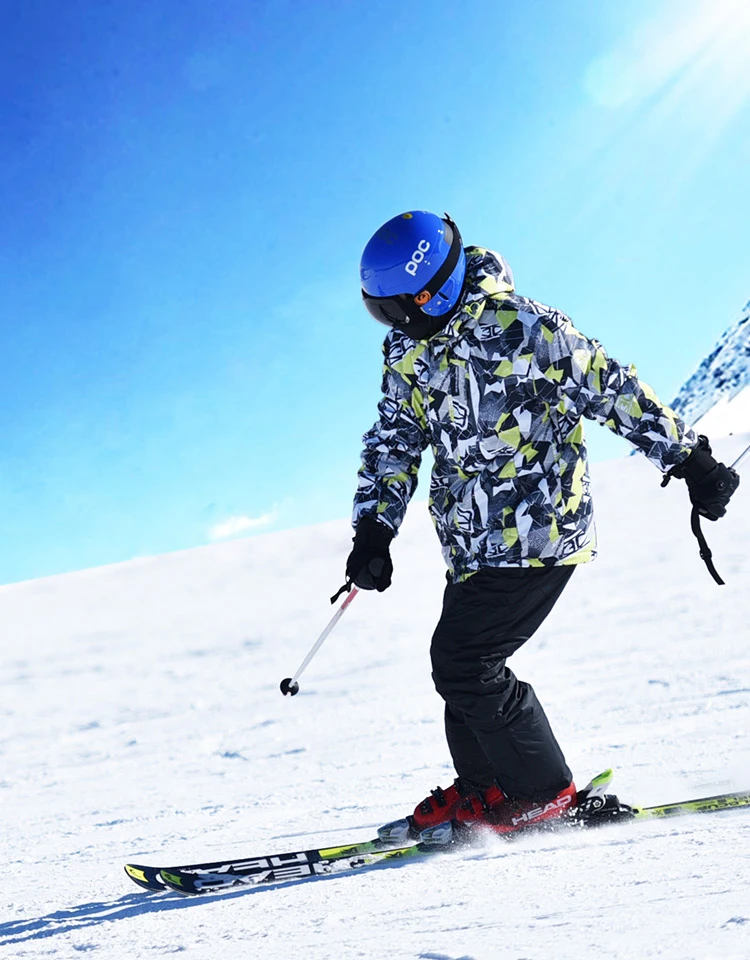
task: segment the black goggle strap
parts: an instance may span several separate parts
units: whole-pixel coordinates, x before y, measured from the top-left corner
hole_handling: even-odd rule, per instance
[[[452,234],[450,250],[444,262],[435,274],[419,293],[425,291],[429,294],[429,298],[424,305],[438,292],[454,271],[459,259],[462,248],[462,241],[458,228],[446,212],[444,219]],[[363,299],[367,301],[380,302],[391,301],[397,303],[402,310],[412,319],[417,319],[422,313],[421,308],[416,302],[416,295],[408,294],[401,294],[389,297],[378,297],[367,294],[363,288],[362,293]]]
[[[450,250],[444,262],[434,276],[422,289],[430,294],[430,299],[438,292],[454,271],[459,259],[462,248],[462,242],[459,230],[446,212],[444,219],[452,234]]]

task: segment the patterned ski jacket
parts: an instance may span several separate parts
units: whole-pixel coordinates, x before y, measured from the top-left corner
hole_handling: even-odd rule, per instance
[[[567,315],[514,293],[512,272],[503,257],[484,248],[468,247],[467,254],[467,287],[457,314],[441,333],[426,341],[416,341],[395,330],[385,337],[383,389],[378,421],[366,435],[352,522],[369,513],[397,532],[416,487],[422,452],[431,444],[434,457],[429,505],[452,581],[460,581],[483,567],[536,566],[582,563],[595,557],[595,538],[583,422],[584,417],[598,421],[631,442],[664,472],[687,457],[698,439],[637,375],[636,369],[608,357],[601,345],[577,332]]]

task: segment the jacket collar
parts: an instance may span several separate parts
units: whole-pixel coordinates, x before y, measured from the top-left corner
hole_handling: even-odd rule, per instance
[[[512,270],[504,257],[485,248],[473,247],[466,247],[467,265],[465,287],[456,313],[444,328],[429,340],[431,346],[439,347],[446,346],[478,323],[488,299],[498,300],[504,299],[514,292],[514,282]]]

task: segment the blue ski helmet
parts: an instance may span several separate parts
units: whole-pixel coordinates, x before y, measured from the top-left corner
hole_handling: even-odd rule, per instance
[[[459,230],[447,214],[443,218],[425,211],[411,211],[392,218],[375,233],[363,251],[360,267],[363,300],[368,311],[376,320],[390,327],[395,327],[414,339],[427,339],[442,330],[453,314],[462,294],[466,268],[466,259]]]

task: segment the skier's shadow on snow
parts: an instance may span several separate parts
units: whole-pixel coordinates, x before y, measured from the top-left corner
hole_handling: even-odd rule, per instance
[[[52,912],[40,918],[19,920],[0,924],[0,946],[44,939],[87,929],[107,923],[134,918],[147,914],[189,908],[210,903],[215,897],[197,897],[189,899],[177,893],[151,894],[145,892],[130,894],[108,901],[95,901]],[[244,890],[222,895],[222,899],[231,899]]]
[[[242,897],[271,893],[282,888],[299,887],[311,883],[319,883],[356,877],[358,870],[350,873],[341,873],[328,876],[320,875],[294,881],[256,886],[243,886],[221,893],[187,896],[171,891],[159,893],[137,892],[108,901],[95,901],[55,911],[39,918],[18,920],[0,924],[0,946],[45,939],[149,914],[210,906],[218,901],[224,902]],[[406,863],[391,862],[371,867],[367,871],[399,869]]]

